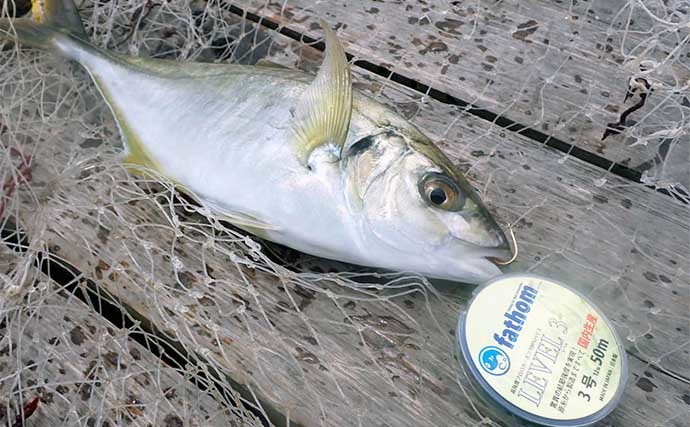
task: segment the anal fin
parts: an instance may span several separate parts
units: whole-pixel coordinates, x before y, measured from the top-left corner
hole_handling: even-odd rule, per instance
[[[208,208],[213,216],[227,221],[239,227],[247,230],[255,234],[262,234],[256,231],[263,230],[277,230],[278,228],[267,222],[255,217],[255,216],[235,210],[225,206],[221,206],[219,203],[202,198],[197,195],[194,195],[198,202]],[[192,194],[190,191],[186,194]]]
[[[141,176],[146,175],[145,170],[151,170],[161,174],[164,172],[156,161],[154,161],[147,148],[141,142],[140,138],[129,125],[127,121],[103,83],[97,76],[93,76],[94,81],[109,107],[114,117],[124,144],[126,148],[126,154],[123,159],[123,163],[128,170],[133,173]]]
[[[121,127],[121,133],[126,136],[122,138],[126,139],[127,153],[122,161],[129,171],[138,175],[143,175],[145,174],[144,170],[152,170],[162,174],[158,165],[151,158],[136,136],[132,136]]]

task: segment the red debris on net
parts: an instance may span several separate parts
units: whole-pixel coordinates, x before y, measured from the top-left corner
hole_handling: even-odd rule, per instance
[[[16,189],[18,184],[31,182],[32,178],[32,173],[31,166],[32,156],[23,154],[21,151],[15,148],[10,148],[9,151],[10,155],[19,158],[21,162],[18,167],[19,174],[17,179],[12,175],[7,178],[1,188],[3,194],[0,197],[0,217],[2,217],[6,208],[6,203],[10,198]]]
[[[40,401],[40,397],[35,397],[25,404],[22,411],[16,416],[15,421],[12,427],[25,427],[25,422],[36,410]]]

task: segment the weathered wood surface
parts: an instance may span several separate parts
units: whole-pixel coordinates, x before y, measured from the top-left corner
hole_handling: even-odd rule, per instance
[[[316,39],[321,37],[319,19],[323,18],[340,28],[339,35],[346,44],[346,50],[357,58],[384,65],[388,69],[526,126],[647,174],[660,185],[679,182],[690,189],[690,172],[687,162],[690,155],[690,26],[666,24],[652,18],[641,6],[628,1],[560,2],[535,0],[465,1],[378,1],[240,0],[231,3]],[[616,135],[601,141],[607,124],[617,122],[622,112],[637,103],[636,95],[624,103],[629,78],[640,69],[635,59],[655,60],[656,71],[646,77],[656,88],[643,107],[627,118],[639,125],[629,129],[628,136]],[[647,5],[659,19],[669,18],[674,6],[679,17],[687,16],[681,3],[667,6]],[[662,130],[667,131],[665,137],[643,138]]]
[[[306,425],[475,425],[488,414],[479,402],[470,402],[456,381],[453,334],[458,312],[464,307],[472,288],[440,284],[441,298],[414,284],[392,289],[355,290],[330,283],[327,277],[283,272],[278,279],[256,253],[250,269],[240,251],[251,253],[254,245],[177,202],[171,208],[168,194],[144,183],[136,184],[116,164],[119,141],[106,108],[101,104],[95,118],[107,122],[107,130],[95,129],[86,140],[77,127],[69,133],[50,132],[51,122],[39,123],[42,137],[26,142],[28,151],[35,152],[32,194],[15,208],[22,226],[138,313],[239,383],[248,384],[255,393],[294,421]],[[545,274],[566,281],[597,301],[620,331],[631,357],[632,378],[621,406],[601,425],[646,426],[662,422],[669,426],[684,426],[688,385],[658,370],[684,375],[689,371],[688,352],[688,244],[688,208],[662,195],[610,175],[597,168],[545,148],[435,101],[422,102],[415,94],[358,71],[358,86],[398,109],[433,136],[455,161],[470,166],[468,173],[494,211],[504,220],[517,223],[522,256],[512,269]],[[321,54],[276,37],[273,59],[310,68]],[[396,292],[409,294],[392,298]]]
[[[287,274],[280,280],[260,261],[252,261],[256,268],[245,267],[248,242],[216,225],[177,201],[171,210],[166,193],[144,182],[135,185],[116,164],[119,140],[107,108],[99,101],[95,114],[80,122],[47,113],[48,119],[9,125],[36,138],[20,138],[25,150],[35,153],[33,186],[12,209],[33,238],[46,244],[138,313],[239,383],[247,384],[263,401],[271,403],[291,420],[308,425],[476,425],[483,415],[493,419],[480,404],[475,410],[456,381],[452,334],[458,311],[464,307],[472,288],[441,284],[442,299],[414,285],[385,290],[355,290],[330,284],[321,276]],[[629,426],[685,426],[690,391],[687,384],[665,373],[684,377],[688,371],[688,208],[645,188],[638,187],[581,162],[569,159],[435,101],[423,102],[416,95],[370,75],[357,73],[359,88],[375,93],[429,132],[455,160],[467,166],[471,177],[500,218],[517,223],[522,255],[514,269],[547,274],[570,283],[596,300],[617,326],[631,355],[631,378],[622,404],[602,425]],[[321,57],[319,53],[276,37],[272,59],[312,70]],[[62,82],[74,90],[86,76],[77,72]],[[22,91],[41,86],[42,78],[27,72],[32,78]],[[32,98],[20,90],[12,99]],[[71,124],[67,133],[60,130],[64,119]],[[97,97],[92,93],[73,95],[80,97]],[[385,298],[409,291],[407,295]]]
[[[1,245],[0,250],[0,340],[0,425],[14,425],[19,408],[35,397],[41,398],[37,411],[27,418],[26,426],[148,426],[174,427],[187,426],[261,426],[261,422],[250,412],[236,408],[234,413],[200,390],[177,371],[165,365],[144,347],[129,337],[130,331],[115,328],[92,309],[34,268],[30,257],[22,257]]]

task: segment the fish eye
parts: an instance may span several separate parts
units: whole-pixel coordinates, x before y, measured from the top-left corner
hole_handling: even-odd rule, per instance
[[[458,186],[448,176],[438,173],[428,173],[422,179],[419,186],[420,192],[426,203],[437,208],[448,211],[458,211],[464,206],[464,197],[460,192]]]
[[[434,205],[441,206],[448,198],[447,194],[445,189],[440,187],[431,188],[431,190],[429,193],[429,199]]]

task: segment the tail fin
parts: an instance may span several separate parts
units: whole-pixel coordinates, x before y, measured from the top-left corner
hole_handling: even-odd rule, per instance
[[[68,35],[88,42],[88,38],[73,0],[32,0],[32,18],[20,18],[14,19],[0,18],[0,39],[7,39],[14,40],[21,44],[38,48],[46,49],[52,46],[57,35]]]

